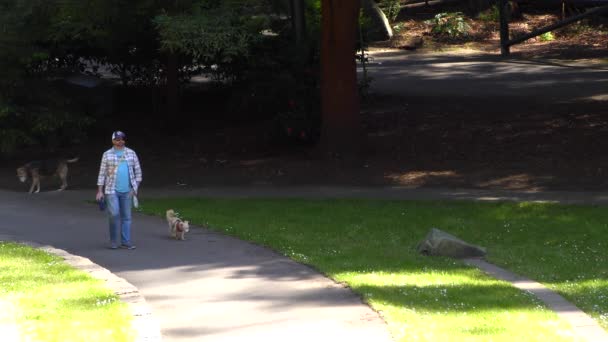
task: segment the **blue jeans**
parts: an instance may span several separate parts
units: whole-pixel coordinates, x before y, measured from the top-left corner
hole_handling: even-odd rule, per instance
[[[131,213],[132,197],[130,192],[117,192],[114,194],[106,194],[105,198],[107,206],[107,211],[109,215],[109,223],[110,239],[113,246],[119,244],[117,240],[119,229],[121,233],[121,245],[131,245]]]

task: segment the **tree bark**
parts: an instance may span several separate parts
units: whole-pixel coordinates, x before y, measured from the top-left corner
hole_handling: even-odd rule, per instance
[[[360,0],[322,0],[322,31],[321,54],[321,100],[322,122],[320,148],[329,155],[353,156],[358,153],[363,145],[363,133],[360,112],[360,106],[358,94],[356,65],[355,60],[356,36],[360,6]]]
[[[295,32],[296,42],[300,45],[303,41],[305,36],[306,28],[306,17],[304,0],[290,0],[290,6],[292,25],[293,31]]]
[[[178,72],[178,62],[177,55],[171,51],[168,56],[167,63],[167,81],[166,85],[167,97],[167,110],[166,117],[170,123],[174,118],[179,117],[180,113],[179,104],[179,95]]]

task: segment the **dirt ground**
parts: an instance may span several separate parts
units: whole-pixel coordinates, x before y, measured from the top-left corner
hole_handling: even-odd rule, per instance
[[[356,161],[320,158],[313,147],[276,145],[264,138],[266,128],[264,124],[201,128],[178,135],[169,135],[153,128],[142,129],[134,126],[127,130],[128,144],[138,152],[144,171],[144,187],[195,187],[221,185],[328,185],[440,187],[523,190],[527,191],[544,190],[608,190],[608,110],[605,102],[580,103],[577,107],[534,102],[531,98],[505,101],[495,98],[485,98],[473,103],[455,98],[387,98],[373,95],[364,102],[363,110],[368,136],[366,152]],[[98,164],[103,151],[110,147],[110,137],[92,137],[90,143],[57,151],[53,155],[80,156],[80,160],[70,167],[70,188],[95,188]],[[21,154],[5,161],[0,169],[0,188],[26,192],[27,186],[16,181],[14,169],[29,159],[41,157],[41,153]],[[58,180],[43,181],[43,191],[58,186]]]
[[[266,123],[236,124],[220,120],[189,123],[179,129],[167,132],[163,125],[148,122],[143,126],[140,118],[131,123],[121,121],[120,126],[128,135],[127,144],[138,152],[144,171],[144,187],[195,187],[221,185],[327,185],[443,187],[536,191],[541,190],[608,191],[608,108],[606,100],[579,103],[572,105],[539,102],[533,97],[464,99],[458,98],[390,97],[371,93],[362,103],[362,113],[367,132],[366,151],[355,161],[321,158],[314,147],[274,144],[268,137],[270,126]],[[550,42],[533,41],[513,48],[514,55],[523,58],[555,58],[583,60],[605,66],[608,56],[608,40],[605,32],[582,30],[578,34],[567,35]],[[80,156],[80,161],[70,167],[70,188],[95,188],[98,165],[102,152],[110,146],[111,122],[97,128],[100,133],[90,136],[88,142],[53,152],[52,156]],[[29,160],[47,157],[49,153],[22,151],[0,162],[0,188],[26,192],[27,185],[18,183],[14,169]],[[491,34],[466,44],[443,44],[443,48],[464,47],[494,54],[499,51],[496,34]],[[57,179],[43,181],[43,191],[57,188]],[[399,47],[398,36],[393,42],[376,44],[376,48]],[[439,47],[436,42],[417,51],[407,53],[432,53],[432,49]]]
[[[417,51],[434,51],[467,48],[496,54],[500,53],[499,42],[499,27],[497,19],[492,16],[492,9],[481,12],[476,19],[469,16],[463,16],[469,28],[467,36],[453,37],[432,34],[429,20],[439,13],[467,13],[467,9],[460,3],[448,3],[443,5],[429,6],[420,6],[402,10],[392,25],[394,29],[394,37],[389,41],[377,43],[371,43],[372,47],[387,47],[401,49],[410,48],[414,38],[422,41],[417,47]],[[601,58],[606,59],[608,46],[608,16],[593,16],[550,32],[553,40],[546,40],[539,36],[530,39],[521,44],[511,46],[512,56],[524,58],[581,59]],[[567,6],[563,14],[560,6],[551,6],[547,8],[534,6],[534,2],[528,2],[527,6],[521,6],[517,15],[513,15],[509,24],[510,39],[519,36],[538,28],[545,27],[562,19],[562,15],[571,16],[583,13],[586,9]]]

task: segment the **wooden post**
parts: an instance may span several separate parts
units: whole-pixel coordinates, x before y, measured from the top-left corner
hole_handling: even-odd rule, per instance
[[[508,0],[499,0],[498,4],[499,8],[500,26],[500,34],[501,56],[508,56],[510,53],[510,48],[508,44],[509,38],[509,26],[507,14],[508,7]]]
[[[292,27],[295,33],[296,41],[300,44],[303,40],[305,35],[306,25],[306,17],[305,11],[304,0],[291,0],[290,3],[291,17],[292,23]]]

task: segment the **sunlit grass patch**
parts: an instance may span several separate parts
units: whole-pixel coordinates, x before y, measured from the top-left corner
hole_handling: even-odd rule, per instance
[[[133,341],[134,335],[131,326],[131,316],[125,303],[120,302],[115,294],[104,286],[103,282],[69,266],[60,257],[16,243],[0,242],[0,301],[3,311],[0,317],[0,325],[14,328],[13,333],[19,335],[19,340],[28,341]]]
[[[473,243],[487,247],[489,260],[520,274],[542,282],[560,293],[596,318],[606,329],[608,313],[606,274],[608,235],[605,230],[608,217],[603,208],[529,203],[435,202],[363,200],[176,199],[148,199],[144,210],[161,216],[169,206],[179,211],[183,217],[199,225],[207,225],[212,229],[268,246],[296,260],[313,266],[337,281],[346,283],[385,318],[393,333],[400,341],[419,340],[446,340],[487,341],[489,337],[494,341],[533,340],[572,340],[572,330],[534,297],[456,261],[445,258],[419,256],[414,249],[431,227],[437,227]]]

